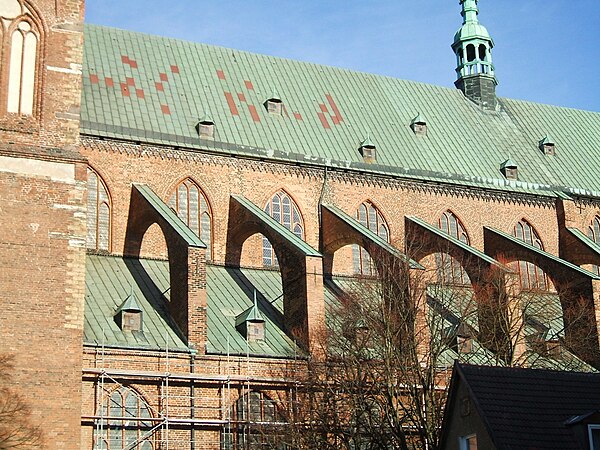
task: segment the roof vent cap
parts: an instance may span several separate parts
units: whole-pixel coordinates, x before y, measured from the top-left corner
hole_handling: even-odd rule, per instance
[[[214,138],[214,131],[215,125],[214,121],[209,114],[205,113],[198,121],[196,125],[196,129],[198,134],[201,138]]]
[[[272,95],[263,103],[268,113],[277,115],[281,115],[282,113],[283,102],[279,95],[277,91],[274,91]]]
[[[547,133],[546,135],[543,139],[539,141],[539,147],[542,152],[546,155],[550,155],[554,156],[555,154],[555,143],[551,136]]]
[[[427,119],[423,114],[419,113],[415,118],[413,118],[410,125],[415,135],[420,136],[427,136]]]
[[[265,321],[259,309],[257,299],[257,293],[254,289],[254,301],[253,306],[246,310],[236,317],[236,323],[235,321],[236,328],[249,342],[260,341],[265,341]]]
[[[371,164],[376,162],[376,148],[375,144],[371,140],[370,134],[367,134],[367,136],[360,144],[359,150],[362,156],[365,163]]]
[[[129,295],[116,311],[115,316],[115,320],[122,331],[142,331],[142,311],[139,305],[132,286]]]
[[[514,161],[509,158],[503,162],[500,166],[500,170],[503,174],[507,180],[518,180],[518,167]]]

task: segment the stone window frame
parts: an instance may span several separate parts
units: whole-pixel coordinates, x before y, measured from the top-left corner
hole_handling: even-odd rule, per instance
[[[589,225],[587,234],[589,238],[595,242],[596,244],[600,245],[600,215],[596,214]],[[593,264],[591,268],[591,271],[596,274],[600,275],[600,266]]]
[[[213,258],[212,246],[214,229],[212,208],[208,197],[206,193],[196,181],[191,177],[186,177],[178,182],[172,190],[167,204],[178,216],[206,245],[206,260],[211,261]],[[194,188],[197,192],[197,196],[195,199],[193,194]],[[185,197],[180,191],[183,187],[185,190]],[[185,200],[185,209],[182,205],[183,200]],[[195,209],[196,213],[189,214]]]
[[[86,247],[91,250],[110,253],[112,249],[112,196],[104,179],[94,167],[88,166],[87,169],[87,224]],[[104,225],[100,219],[103,205],[106,207],[106,221]],[[94,187],[92,190],[90,174],[95,178]],[[102,245],[102,237],[106,235],[106,245]],[[98,192],[103,192],[105,198],[99,195]],[[97,193],[92,199],[93,192]]]
[[[261,447],[267,445],[275,445],[280,437],[277,432],[277,426],[285,424],[287,420],[275,400],[263,392],[255,389],[242,394],[231,406],[229,415],[236,424],[226,427],[221,433],[221,450],[240,450],[251,448],[255,445]]]
[[[439,283],[454,285],[470,285],[471,281],[461,263],[455,258],[444,252],[437,252],[435,256],[438,279]],[[465,227],[459,217],[449,209],[442,213],[438,220],[438,228],[447,234],[464,243],[470,246],[470,239]]]
[[[305,232],[305,222],[300,208],[292,196],[284,189],[279,189],[273,194],[265,204],[264,211],[271,217],[291,231],[298,237],[304,240]],[[266,267],[278,267],[278,262],[272,245],[267,238],[263,236],[262,241],[262,264]],[[284,211],[285,205],[283,201],[287,201],[289,205],[289,214]],[[286,215],[289,215],[289,221],[286,221]]]
[[[546,273],[540,268],[531,262],[523,261],[516,261],[510,265],[519,274],[521,287],[523,290],[540,291],[546,292],[550,290],[550,284]],[[523,217],[517,222],[513,228],[512,235],[518,239],[541,250],[544,250],[544,246],[539,234],[533,225]]]
[[[100,449],[123,450],[131,447],[135,443],[139,444],[134,447],[143,450],[156,450],[156,444],[154,437],[154,427],[152,409],[144,397],[136,390],[129,386],[119,386],[106,395],[101,404],[98,414],[102,418],[98,420],[95,426],[95,444],[94,448]],[[130,418],[129,420],[111,419],[112,418]]]
[[[14,115],[35,120],[40,118],[42,92],[45,42],[45,27],[40,15],[34,6],[26,0],[13,0],[21,5],[21,14],[11,19],[3,19],[11,22],[7,28],[1,25],[0,40],[0,60],[4,62],[0,74],[0,108],[0,112],[2,116]],[[21,71],[19,82],[20,86],[18,111],[9,112],[9,86],[11,74],[12,44],[13,36],[22,22],[27,22],[32,28],[26,33],[32,33],[36,39],[36,45],[33,80],[31,108],[31,113],[22,113],[22,93],[23,74]],[[23,64],[23,58],[20,63]]]
[[[355,219],[364,226],[376,234],[390,244],[390,229],[387,221],[379,208],[370,200],[364,200],[357,208],[355,214]],[[352,244],[352,255],[353,273],[356,275],[370,276],[371,277],[376,275],[376,269],[371,257],[365,249],[356,244]]]

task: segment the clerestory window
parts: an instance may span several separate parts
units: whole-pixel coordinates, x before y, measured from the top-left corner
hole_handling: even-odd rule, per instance
[[[88,175],[87,186],[88,195],[87,200],[87,248],[98,251],[104,251],[109,252],[111,249],[111,200],[106,185],[98,173],[88,167],[87,174]]]
[[[293,232],[299,239],[304,239],[304,225],[301,213],[297,205],[289,195],[285,191],[281,190],[274,194],[265,206],[264,211],[277,221]],[[263,237],[262,253],[263,263],[264,266],[278,266],[278,262],[273,247],[266,237]]]
[[[210,207],[207,198],[196,182],[188,178],[178,184],[174,192],[171,196],[168,204],[177,214],[182,221],[206,244],[207,248],[206,256],[207,260],[212,260],[212,216]]]
[[[548,290],[548,284],[546,274],[537,266],[531,262],[523,261],[519,261],[513,264],[520,276],[521,288],[529,290],[540,290],[544,291]],[[537,232],[530,223],[523,219],[515,225],[513,232],[513,236],[541,250],[545,249]]]
[[[389,228],[382,214],[372,202],[366,201],[359,206],[355,216],[358,222],[376,234],[387,242],[390,242]],[[354,273],[363,275],[372,276],[376,275],[376,269],[372,259],[368,252],[363,248],[357,245],[352,245],[353,257],[353,265]]]
[[[459,261],[455,258],[446,253],[436,253],[436,262],[439,282],[447,284],[459,284],[461,285],[470,284],[470,280],[466,272]],[[466,244],[470,244],[468,235],[463,225],[456,215],[450,211],[445,211],[437,222],[440,229],[456,239]]]

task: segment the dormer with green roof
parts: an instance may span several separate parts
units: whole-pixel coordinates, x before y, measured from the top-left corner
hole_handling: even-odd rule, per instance
[[[494,43],[487,30],[478,20],[478,0],[460,0],[462,7],[463,24],[454,37],[452,48],[457,58],[457,80],[455,84],[468,98],[487,110],[494,110],[497,104],[496,97],[496,89],[497,83],[492,57],[492,50]]]

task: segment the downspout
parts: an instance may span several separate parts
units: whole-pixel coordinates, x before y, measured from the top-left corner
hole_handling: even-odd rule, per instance
[[[190,382],[190,418],[195,420],[195,381],[193,378]],[[198,352],[194,349],[190,349],[190,373],[193,374],[195,373],[195,359]],[[192,422],[191,426],[190,437],[191,450],[193,450],[196,448],[195,441],[196,443],[195,434],[195,426]]]

